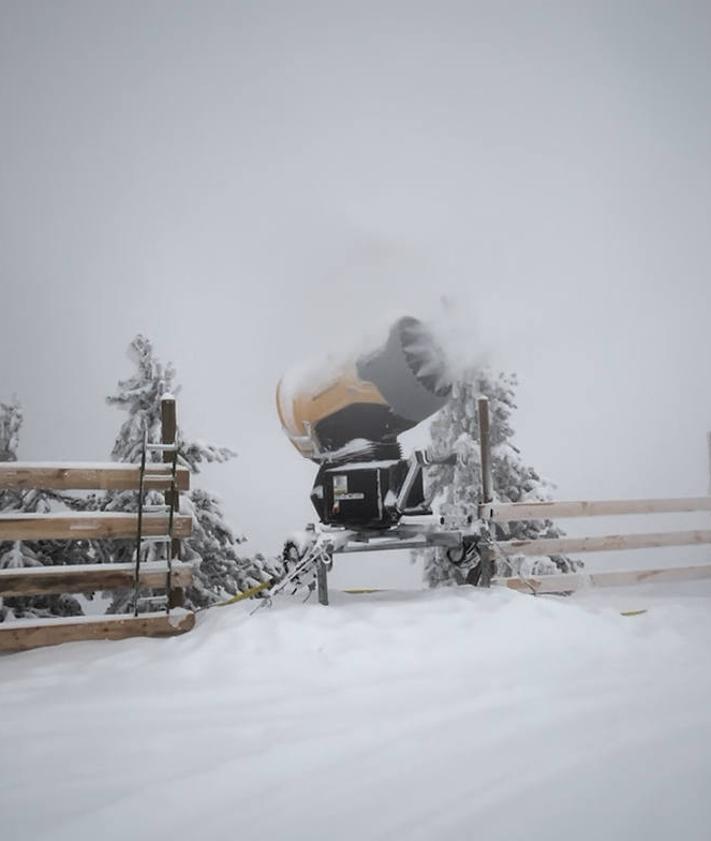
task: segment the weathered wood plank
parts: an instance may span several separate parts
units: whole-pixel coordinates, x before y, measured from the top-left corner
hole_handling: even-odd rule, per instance
[[[139,636],[166,637],[186,633],[195,626],[195,613],[179,609],[168,614],[164,613],[141,614],[137,617],[124,615],[93,617],[65,617],[42,620],[22,620],[0,623],[0,651],[18,651],[76,641],[91,640],[115,640]]]
[[[76,512],[71,514],[60,513],[42,514],[0,514],[0,540],[41,540],[48,539],[71,540],[83,540],[106,538],[135,538],[137,531],[137,515],[133,514],[106,512]],[[143,536],[158,536],[168,533],[168,516],[161,514],[148,514],[143,516]],[[176,538],[186,538],[192,534],[192,517],[185,515],[175,515],[173,523],[173,533]]]
[[[122,564],[97,564],[0,569],[0,596],[10,597],[35,595],[86,592],[98,590],[109,590],[134,587],[135,566],[132,562]],[[141,565],[139,577],[141,586],[156,588],[166,588],[167,564],[163,561],[146,563]],[[174,563],[172,568],[171,581],[172,588],[184,588],[192,584],[192,567],[188,564]]]
[[[578,573],[535,576],[528,578],[515,577],[493,579],[495,584],[519,591],[539,594],[568,592],[593,587],[613,587],[652,582],[672,582],[705,579],[711,578],[711,563],[677,568],[672,567],[618,571],[608,571],[593,573]]]
[[[525,503],[484,503],[479,506],[479,518],[499,522],[510,521],[533,520],[654,513],[677,513],[701,511],[711,511],[711,496],[686,498],[618,500],[529,502]]]
[[[93,490],[137,490],[139,486],[139,469],[137,465],[116,463],[78,463],[59,462],[55,463],[3,462],[0,466],[0,489]],[[147,474],[150,478],[150,490],[167,490],[170,486],[170,465],[156,464],[148,465]],[[190,486],[190,474],[187,468],[179,466],[176,477],[179,490],[186,491]]]
[[[704,544],[711,544],[711,530],[695,530],[629,535],[611,535],[577,538],[546,538],[528,541],[518,540],[497,543],[495,548],[498,553],[507,556],[517,555],[532,556],[546,556],[573,553],[596,552]]]

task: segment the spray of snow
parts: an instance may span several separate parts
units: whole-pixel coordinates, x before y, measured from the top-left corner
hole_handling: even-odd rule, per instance
[[[465,379],[468,371],[485,367],[492,362],[492,352],[482,333],[476,313],[470,306],[452,296],[442,296],[439,308],[424,319],[441,347],[447,361],[448,373],[452,382]]]

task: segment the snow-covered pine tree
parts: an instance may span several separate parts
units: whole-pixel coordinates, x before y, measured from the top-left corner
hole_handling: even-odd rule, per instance
[[[17,452],[21,427],[23,420],[23,409],[17,398],[8,403],[0,402],[0,462],[17,461]],[[30,549],[21,541],[1,541],[0,546],[0,569],[42,565]],[[13,490],[0,490],[0,511],[22,511],[22,492]],[[3,604],[0,598],[0,620],[15,612]]]
[[[225,523],[220,498],[206,491],[195,488],[188,496],[189,507],[194,519],[192,537],[184,542],[184,559],[198,564],[199,574],[194,574],[194,586],[187,594],[193,604],[199,606],[208,605],[225,596],[243,592],[261,583],[281,577],[282,571],[277,560],[269,560],[259,553],[252,558],[239,555],[235,547],[243,541],[243,537],[235,535]]]
[[[0,402],[0,462],[16,461],[20,430],[23,422],[23,409],[16,396],[10,403]]]
[[[275,571],[270,563],[260,556],[245,558],[238,555],[237,546],[245,539],[236,533],[226,524],[219,497],[201,489],[195,489],[181,496],[184,512],[194,514],[193,535],[182,542],[183,559],[194,563],[194,584],[186,593],[186,604],[196,608],[205,606],[270,579]],[[117,393],[106,398],[107,402],[124,410],[127,416],[120,429],[112,451],[112,458],[117,461],[137,463],[141,458],[144,430],[147,430],[149,442],[158,443],[161,437],[161,400],[164,395],[179,393],[180,388],[175,386],[175,368],[170,364],[164,365],[156,356],[151,341],[139,334],[129,345],[129,356],[137,367],[132,376],[118,383]],[[231,449],[210,444],[197,440],[188,440],[178,429],[179,462],[196,475],[203,463],[224,462],[236,456]],[[137,511],[137,496],[135,492],[122,492],[108,495],[103,508],[114,511]],[[114,561],[129,561],[134,554],[135,545],[126,541],[106,542]],[[121,612],[127,609],[131,594],[118,595],[110,608],[110,612]],[[146,497],[147,502],[158,503],[162,501],[162,493],[153,492]],[[155,558],[161,550],[157,544],[150,544],[150,558]],[[148,453],[152,461],[161,461],[160,453]]]
[[[0,569],[72,563],[77,553],[86,553],[88,546],[86,540],[71,544],[60,541],[0,541]],[[78,600],[71,595],[51,595],[0,599],[0,622],[17,617],[44,617],[82,614],[82,610]],[[0,492],[0,510],[6,512],[29,513],[46,513],[50,511],[83,507],[82,502],[60,493],[37,490],[8,490]],[[0,461],[16,461],[23,418],[23,411],[18,399],[8,403],[0,402]]]
[[[20,431],[23,420],[23,412],[22,407],[16,397],[10,403],[0,401],[0,462],[16,461]],[[20,498],[19,492],[8,490],[0,490],[0,511],[14,509],[18,506]],[[0,543],[0,555],[2,550],[5,543]]]
[[[462,523],[478,504],[481,481],[478,422],[476,404],[478,396],[489,397],[492,453],[492,474],[495,499],[511,502],[549,500],[553,486],[522,460],[519,449],[511,442],[515,432],[511,425],[517,382],[515,375],[493,374],[485,370],[469,370],[454,384],[450,400],[432,421],[430,450],[434,456],[445,456],[455,451],[459,457],[456,465],[436,465],[427,470],[429,492],[441,516],[451,523]],[[505,576],[519,573],[536,574],[573,571],[581,566],[580,562],[561,555],[540,559],[530,559],[519,556],[497,559],[497,574]],[[425,551],[425,578],[430,586],[463,582],[469,569],[449,562],[444,549],[438,548]],[[562,532],[548,519],[494,524],[496,540],[551,538],[561,536]]]

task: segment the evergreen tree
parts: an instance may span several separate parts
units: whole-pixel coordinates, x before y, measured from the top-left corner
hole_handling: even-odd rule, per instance
[[[79,541],[74,545],[59,541],[44,540],[40,541],[0,541],[0,569],[16,568],[79,562],[75,559],[77,555],[85,556],[88,549],[88,541]],[[82,609],[77,599],[69,595],[50,595],[0,599],[0,622],[17,617],[44,617],[82,614]],[[9,490],[0,492],[0,511],[19,513],[43,513],[84,507],[82,502],[61,493],[31,489],[27,490]],[[0,403],[0,461],[16,461],[24,410],[16,399],[11,403]]]
[[[553,486],[541,477],[535,469],[525,464],[518,449],[512,442],[514,431],[511,425],[511,415],[516,406],[514,400],[517,383],[515,375],[500,374],[496,377],[486,370],[467,372],[453,387],[450,401],[436,416],[431,426],[431,453],[437,457],[444,457],[454,452],[459,456],[455,465],[435,465],[427,470],[428,492],[446,522],[456,528],[465,523],[480,501],[481,474],[479,448],[479,433],[476,402],[478,397],[485,396],[489,399],[492,475],[495,500],[510,502],[549,501]],[[566,556],[556,555],[545,558],[531,559],[519,556],[497,558],[497,574],[503,576],[522,573],[526,575],[573,571],[582,565]],[[464,582],[469,568],[465,565],[457,565],[448,560],[445,550],[439,547],[425,551],[425,578],[430,586]],[[493,535],[497,541],[560,537],[562,533],[549,519],[493,524]]]
[[[254,558],[240,556],[235,548],[244,538],[234,534],[224,521],[220,498],[201,489],[194,489],[188,496],[189,511],[193,516],[193,536],[185,542],[184,560],[199,563],[200,574],[194,576],[193,591],[189,593],[193,604],[200,606],[208,605],[219,598],[243,592],[261,583],[279,577],[281,572],[278,562],[268,560],[258,553]]]
[[[0,402],[0,462],[17,461],[17,451],[19,444],[19,435],[23,420],[23,410],[18,400],[15,397],[11,403]]]
[[[7,403],[0,401],[0,462],[17,461],[17,451],[19,444],[20,431],[23,421],[23,413],[22,406],[15,397],[11,402]],[[0,490],[0,511],[14,510],[18,507],[20,499],[19,493],[12,490]],[[0,556],[2,556],[4,546],[7,552],[7,542],[0,544]],[[0,559],[0,568],[2,568],[2,563]]]
[[[188,606],[203,607],[269,579],[274,571],[268,562],[260,556],[245,559],[238,554],[237,547],[244,539],[226,524],[219,497],[201,489],[195,489],[181,496],[184,512],[193,514],[193,535],[182,541],[182,558],[194,564],[193,585],[186,593]],[[145,429],[150,443],[159,443],[161,438],[161,399],[168,394],[177,394],[180,389],[175,386],[175,368],[170,364],[164,365],[155,355],[151,342],[140,334],[130,344],[129,354],[136,366],[135,374],[119,383],[117,393],[108,397],[107,402],[122,409],[127,413],[112,450],[113,460],[134,463],[140,461]],[[187,440],[179,428],[177,437],[179,445],[178,462],[189,469],[193,474],[199,474],[202,463],[225,462],[236,455],[231,449],[195,440]],[[103,509],[114,511],[137,511],[137,496],[134,491],[108,494]],[[135,543],[126,541],[106,541],[108,552],[115,561],[129,561],[135,553]],[[121,612],[129,608],[131,593],[124,593],[116,597],[109,611]],[[163,550],[158,544],[148,544],[148,559],[156,559]],[[159,491],[146,494],[146,503],[161,503],[163,495]],[[154,463],[162,460],[160,453],[152,452],[147,455]]]

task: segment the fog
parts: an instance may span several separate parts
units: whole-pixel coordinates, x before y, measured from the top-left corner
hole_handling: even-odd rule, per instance
[[[211,467],[197,480],[222,494],[233,527],[249,536],[248,550],[276,551],[287,532],[314,518],[307,499],[315,467],[300,458],[281,431],[274,406],[275,383],[290,364],[346,347],[401,313],[446,321],[462,353],[482,356],[493,366],[520,375],[516,439],[526,459],[557,484],[560,499],[698,495],[708,491],[706,433],[711,427],[711,235],[711,108],[708,91],[711,56],[711,13],[706,3],[247,2],[0,2],[0,275],[2,308],[0,399],[16,394],[26,407],[22,459],[107,459],[122,417],[103,399],[131,369],[125,347],[139,330],[150,336],[162,358],[175,362],[181,384],[179,419],[187,434],[232,446],[240,456],[230,464]]]

